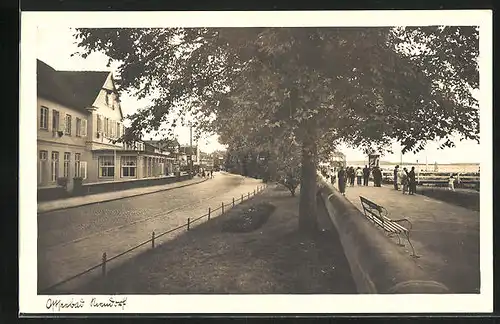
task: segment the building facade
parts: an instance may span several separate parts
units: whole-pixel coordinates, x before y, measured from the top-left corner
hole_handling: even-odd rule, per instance
[[[141,142],[125,144],[116,141],[124,134],[123,116],[118,92],[111,72],[95,71],[57,71],[38,59],[37,64],[37,112],[38,188],[54,187],[65,181],[69,183],[75,178],[81,178],[84,183],[94,183],[110,181],[125,181],[142,178],[163,176],[170,173],[169,158],[165,152],[152,145]]]

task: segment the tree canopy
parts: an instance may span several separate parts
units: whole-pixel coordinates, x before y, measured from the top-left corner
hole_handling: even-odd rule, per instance
[[[156,131],[164,127],[170,132],[188,113],[194,116],[194,126],[199,130],[219,134],[222,142],[230,145],[262,148],[277,147],[278,143],[295,143],[301,147],[301,226],[314,228],[314,221],[305,221],[314,218],[315,167],[319,152],[327,154],[341,142],[368,150],[385,150],[394,139],[403,146],[403,152],[423,150],[427,141],[440,139],[443,147],[453,145],[452,136],[457,134],[460,138],[479,140],[479,124],[478,105],[471,92],[478,87],[478,29],[472,26],[462,27],[427,26],[406,28],[380,27],[290,28],[175,28],[153,29],[77,29],[76,35],[84,57],[94,51],[101,51],[113,61],[120,61],[121,88],[140,97],[151,96],[152,104],[130,116],[132,123],[124,138],[137,138],[144,131]]]

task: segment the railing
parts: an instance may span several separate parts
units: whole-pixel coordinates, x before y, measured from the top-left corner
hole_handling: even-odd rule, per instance
[[[436,172],[421,171],[420,173],[416,173],[416,178],[417,184],[422,185],[447,185],[449,181],[450,174],[454,174],[456,182],[457,187],[464,186],[471,186],[479,185],[480,181],[480,175],[477,173],[468,173]],[[383,180],[386,182],[393,182],[393,171],[382,171]]]
[[[188,218],[186,224],[181,225],[160,234],[156,234],[153,230],[151,238],[133,247],[110,258],[109,259],[105,251],[102,255],[101,262],[81,272],[41,290],[42,293],[48,293],[52,292],[57,288],[67,283],[83,276],[101,267],[101,274],[104,278],[107,273],[107,264],[112,261],[117,259],[147,244],[151,244],[151,248],[155,249],[155,241],[163,236],[181,229],[185,228],[189,231],[192,224],[206,217],[208,222],[210,220],[214,212],[221,210],[220,216],[236,205],[255,196],[258,193],[262,192],[267,186],[266,184],[259,186],[251,192],[248,192],[247,195],[241,195],[241,197],[236,199],[233,197],[229,203],[222,202],[220,206],[214,209],[209,208],[207,213],[194,219]]]

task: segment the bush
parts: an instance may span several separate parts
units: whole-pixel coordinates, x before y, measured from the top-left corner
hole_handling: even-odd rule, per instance
[[[266,223],[269,217],[275,209],[276,207],[269,203],[261,203],[259,204],[250,206],[242,211],[238,214],[230,218],[222,224],[222,231],[227,232],[244,233],[253,231],[259,228],[265,223]]]

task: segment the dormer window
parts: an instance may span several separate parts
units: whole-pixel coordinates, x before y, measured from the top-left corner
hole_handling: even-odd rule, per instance
[[[108,89],[104,89],[106,93],[105,96],[105,102],[106,106],[110,107],[114,110],[115,109],[115,105],[113,95],[113,90]]]

